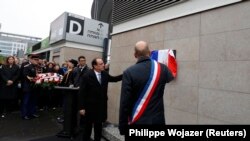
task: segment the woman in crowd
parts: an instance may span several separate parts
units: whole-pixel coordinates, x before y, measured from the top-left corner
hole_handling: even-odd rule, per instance
[[[54,72],[60,74],[60,75],[64,75],[64,72],[62,68],[61,69],[59,64],[56,64],[54,67]]]
[[[46,68],[46,73],[53,73],[54,71],[54,63],[50,62],[48,62]]]
[[[65,61],[62,65],[61,69],[63,70],[63,74],[65,74],[67,72],[68,68],[68,61]]]
[[[12,103],[16,101],[17,95],[17,89],[19,73],[19,66],[15,64],[15,59],[13,56],[9,56],[8,58],[7,56],[6,62],[3,66],[2,64],[1,75],[0,73],[1,77],[0,86],[1,86],[0,91],[1,91],[0,96],[0,113],[2,118],[4,118],[5,117],[7,112],[9,112]]]

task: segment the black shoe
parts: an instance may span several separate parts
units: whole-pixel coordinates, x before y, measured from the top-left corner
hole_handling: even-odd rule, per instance
[[[29,120],[31,119],[27,116],[22,117],[23,120]]]
[[[63,131],[61,131],[55,135],[58,137],[63,137],[70,138],[72,135],[70,133]]]
[[[32,118],[36,118],[41,117],[39,115],[35,114],[31,115]]]

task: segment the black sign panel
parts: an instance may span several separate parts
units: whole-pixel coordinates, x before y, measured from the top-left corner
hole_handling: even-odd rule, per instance
[[[68,15],[67,22],[66,32],[72,34],[79,35],[83,36],[84,26],[84,20],[69,16]]]

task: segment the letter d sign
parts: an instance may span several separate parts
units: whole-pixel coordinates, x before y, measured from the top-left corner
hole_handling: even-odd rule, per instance
[[[81,24],[76,21],[71,20],[70,22],[69,33],[73,34],[77,34],[76,35],[80,33],[82,29],[81,25],[79,25]],[[76,28],[74,28],[75,25]]]
[[[83,36],[83,30],[84,24],[84,20],[75,18],[76,17],[71,17],[69,16],[67,21],[67,25],[66,32],[67,32],[71,34],[79,35]]]

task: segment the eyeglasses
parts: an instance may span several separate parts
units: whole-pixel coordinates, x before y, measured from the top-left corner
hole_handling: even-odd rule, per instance
[[[82,61],[87,61],[85,60],[79,60]]]

